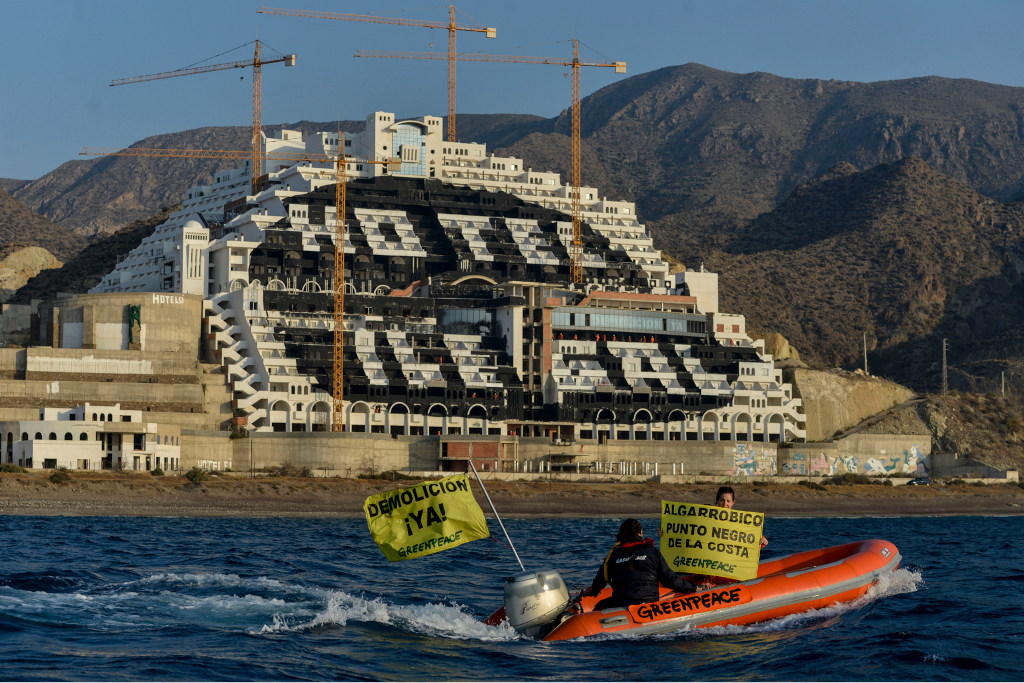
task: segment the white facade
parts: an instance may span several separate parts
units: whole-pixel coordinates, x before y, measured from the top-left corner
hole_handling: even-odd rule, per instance
[[[180,469],[180,427],[142,421],[142,411],[121,409],[119,404],[103,406],[86,403],[72,409],[42,408],[38,420],[0,421],[0,461],[29,469],[49,469],[98,470],[106,467],[131,470],[152,470],[158,468],[168,472]]]

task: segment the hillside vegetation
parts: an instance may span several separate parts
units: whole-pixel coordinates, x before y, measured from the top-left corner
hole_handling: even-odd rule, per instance
[[[998,388],[1002,375],[1015,387],[1024,383],[1024,205],[992,200],[932,169],[917,157],[859,172],[847,164],[796,190],[786,201],[729,236],[722,248],[702,252],[711,269],[720,272],[721,304],[724,310],[741,310],[755,328],[777,330],[799,349],[803,361],[824,367],[862,365],[865,333],[870,370],[921,391],[941,389],[942,339],[947,339],[950,386],[982,392]]]

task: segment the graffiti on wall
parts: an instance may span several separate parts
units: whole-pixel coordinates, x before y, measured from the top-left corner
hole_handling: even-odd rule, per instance
[[[735,476],[774,475],[777,471],[777,454],[775,446],[761,445],[759,449],[755,444],[738,443],[733,446],[731,454],[732,460],[731,474]]]
[[[901,455],[888,456],[883,453],[882,457],[869,459],[865,465],[865,473],[878,475],[895,474],[904,474],[916,476],[923,476],[927,473],[924,458],[916,444],[909,449],[905,449]]]
[[[880,476],[905,474],[911,476],[923,476],[927,474],[925,458],[916,444],[897,455],[889,455],[883,450],[879,455],[864,459],[856,455],[826,455],[823,451],[816,454],[793,453],[782,468],[782,474],[793,476],[834,476],[848,473]]]
[[[782,474],[788,476],[806,476],[807,472],[806,461],[806,456],[802,453],[794,453],[790,461],[783,464],[783,470]]]

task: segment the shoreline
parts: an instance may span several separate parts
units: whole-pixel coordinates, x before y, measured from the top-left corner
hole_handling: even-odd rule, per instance
[[[252,517],[362,518],[364,499],[373,494],[414,484],[420,480],[348,479],[334,478],[211,476],[208,481],[193,483],[181,476],[154,477],[148,473],[71,472],[70,483],[52,484],[48,472],[0,473],[0,515],[77,516]],[[760,512],[770,518],[955,516],[964,515],[1010,516],[1024,514],[1024,488],[1015,484],[933,484],[929,486],[827,485],[820,489],[802,485],[765,482],[730,482],[737,494],[737,509]],[[683,484],[534,481],[526,482],[487,482],[487,491],[501,517],[615,518],[660,516],[661,500],[710,504],[720,483]],[[472,481],[473,492],[488,518],[494,516],[477,482]]]

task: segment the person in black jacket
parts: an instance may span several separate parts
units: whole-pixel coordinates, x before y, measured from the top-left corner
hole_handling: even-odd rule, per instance
[[[678,577],[670,567],[656,546],[653,539],[645,539],[640,521],[627,518],[622,524],[616,538],[617,542],[607,556],[590,588],[590,594],[596,595],[609,583],[612,588],[612,596],[597,603],[594,610],[657,601],[660,596],[659,583],[680,592],[693,592],[697,589],[692,583]]]

